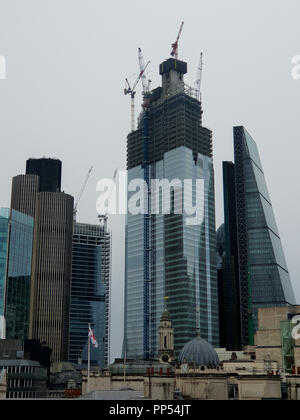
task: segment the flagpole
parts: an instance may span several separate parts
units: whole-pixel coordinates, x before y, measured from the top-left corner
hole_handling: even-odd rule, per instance
[[[88,364],[87,381],[87,393],[89,393],[89,387],[90,371],[90,339],[91,341],[90,336],[89,334],[88,339]],[[88,330],[90,334],[90,332],[91,325],[89,322],[88,326]]]

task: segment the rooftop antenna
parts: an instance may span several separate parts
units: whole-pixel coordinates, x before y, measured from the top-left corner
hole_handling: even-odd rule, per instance
[[[182,22],[176,40],[172,45],[172,47],[171,56],[175,58],[177,61],[178,57],[178,45],[181,34],[183,29],[184,24],[183,20]]]

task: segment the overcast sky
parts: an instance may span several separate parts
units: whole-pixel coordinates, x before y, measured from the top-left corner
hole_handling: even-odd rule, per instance
[[[204,117],[202,122],[213,131],[216,184],[216,211],[217,227],[223,222],[222,185],[222,160],[233,160],[232,128],[236,125],[244,125],[257,142],[292,281],[298,302],[300,298],[299,260],[300,214],[299,184],[300,120],[300,82],[291,77],[292,57],[300,54],[300,0],[170,0],[142,2],[135,0],[119,1],[85,0],[0,0],[0,55],[5,57],[7,65],[7,80],[0,80],[0,137],[1,141],[0,182],[0,207],[10,206],[11,177],[25,172],[25,160],[30,157],[56,157],[63,161],[63,189],[76,197],[91,164],[94,169],[78,208],[78,221],[97,224],[96,207],[96,183],[101,178],[111,178],[116,168],[126,169],[126,137],[130,128],[130,98],[124,96],[125,77],[133,82],[138,73],[137,49],[141,46],[146,61],[151,60],[149,71],[153,89],[160,83],[158,67],[163,60],[168,58],[182,19],[185,23],[179,48],[179,58],[189,62],[186,83],[194,85],[200,52],[204,53],[204,67],[202,85]],[[123,332],[124,236],[124,219],[114,215],[109,222],[113,237],[112,286],[112,358],[120,356]],[[141,100],[137,95],[137,106]]]

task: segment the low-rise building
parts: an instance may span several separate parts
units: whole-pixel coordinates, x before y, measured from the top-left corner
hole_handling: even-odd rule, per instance
[[[46,398],[48,393],[47,386],[48,377],[47,374],[47,369],[41,366],[40,363],[28,360],[11,360],[0,360],[0,369],[5,369],[6,373],[6,380],[7,384],[6,395],[6,399],[25,399]]]
[[[7,370],[3,369],[1,370],[0,371],[0,400],[5,399],[6,399],[7,385],[6,375],[6,371]]]
[[[258,312],[258,330],[255,335],[256,360],[263,360],[269,358],[278,362],[280,371],[284,374],[300,374],[300,338],[296,339],[293,336],[294,329],[297,329],[297,324],[300,320],[300,306],[288,306],[284,307],[259,308]]]
[[[164,377],[173,377],[175,374],[175,367],[170,364],[157,361],[130,360],[116,359],[115,362],[102,372],[102,371],[93,369],[90,373],[89,382],[89,386],[87,386],[87,369],[82,370],[82,393],[97,391],[118,391],[122,389],[130,389],[135,391],[144,392],[144,378],[153,376]]]
[[[3,368],[6,373],[6,398],[11,399],[46,398],[48,393],[48,378],[50,362],[51,349],[43,345],[37,340],[12,340],[0,340],[0,372]]]

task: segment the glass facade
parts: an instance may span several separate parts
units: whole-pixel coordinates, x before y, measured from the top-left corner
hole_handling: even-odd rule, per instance
[[[174,198],[178,191],[176,186],[170,190],[171,211],[165,215],[162,211],[164,203],[162,193],[158,199],[151,186],[151,213],[149,217],[150,247],[149,317],[150,323],[150,358],[156,358],[158,349],[158,328],[161,315],[164,310],[165,296],[174,329],[174,348],[177,356],[186,343],[195,337],[197,328],[200,328],[201,336],[215,346],[219,346],[218,293],[215,249],[216,245],[214,181],[211,132],[202,126],[202,117],[201,103],[182,91],[183,74],[179,68],[185,68],[183,61],[177,63],[171,59],[170,66],[162,67],[162,88],[155,89],[150,96],[149,125],[149,148],[148,152],[150,181],[155,180],[179,181],[182,188],[183,213],[179,214],[174,207]],[[148,250],[144,250],[144,214],[132,215],[129,210],[126,220],[124,339],[123,355],[129,358],[143,358],[145,345],[144,336],[144,273],[145,255]],[[143,130],[141,117],[138,129],[128,136],[127,155],[128,183],[136,179],[144,180]],[[200,203],[197,223],[193,225],[189,223],[190,215],[184,205],[190,202],[190,207],[195,206],[196,202]],[[191,180],[191,184],[184,187],[184,180]],[[136,192],[128,195],[129,203]],[[200,181],[201,187],[197,188],[196,181]]]
[[[88,325],[92,323],[92,328],[98,343],[98,348],[94,348],[91,344],[91,364],[98,366],[103,369],[108,364],[109,340],[109,303],[110,281],[110,236],[105,227],[94,225],[76,223],[74,228],[73,243],[72,272],[70,322],[69,361],[73,363],[78,363],[78,358],[86,362],[88,358],[87,350],[88,348]]]
[[[190,216],[183,212],[182,216],[171,211],[169,215],[158,214],[151,217],[152,250],[151,277],[151,343],[152,357],[157,353],[157,334],[160,318],[164,308],[164,297],[168,296],[168,308],[174,329],[174,343],[175,353],[178,354],[185,344],[195,337],[196,328],[200,328],[202,337],[217,346],[219,334],[218,325],[218,298],[215,245],[214,190],[214,179],[212,159],[199,153],[196,165],[191,150],[185,147],[180,147],[165,154],[163,161],[157,162],[151,168],[151,172],[155,174],[155,179],[166,179],[170,182],[175,179],[182,181],[182,186],[185,179],[193,180],[193,189],[187,193],[186,199],[195,201],[196,195],[196,187],[195,180],[203,180],[203,188],[197,198],[201,203],[201,212],[198,225],[188,225],[187,220]],[[128,214],[127,218],[126,241],[125,335],[126,357],[141,357],[143,348],[143,216]],[[140,167],[129,170],[128,181],[138,178],[143,179],[143,171]],[[159,201],[162,207],[162,194]]]
[[[237,232],[236,205],[235,180],[235,165],[231,162],[223,162],[223,182],[224,204],[224,224],[219,228],[218,232],[222,232],[223,247],[221,253],[219,253],[220,263],[220,267],[218,271],[219,281],[219,310],[220,332],[220,347],[233,351],[241,350],[240,302],[239,278],[238,263]]]
[[[244,127],[235,127],[234,132],[235,166],[237,201],[237,216],[239,259],[239,271],[242,297],[241,313],[244,329],[244,344],[247,340],[247,323],[249,301],[252,306],[254,329],[257,325],[257,308],[265,306],[295,305],[295,299],[282,246],[269,195],[258,151],[256,144]],[[247,291],[250,284],[250,292]]]
[[[1,284],[6,285],[2,287],[2,302],[5,302],[6,336],[7,339],[24,339],[28,338],[30,289],[31,271],[34,221],[32,217],[25,215],[14,210],[3,209],[0,211],[1,249]]]
[[[7,264],[8,244],[9,224],[9,220],[10,210],[8,209],[0,208],[0,316],[4,316],[5,299],[6,285]]]

